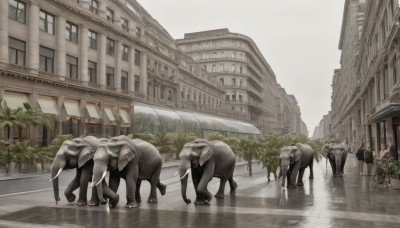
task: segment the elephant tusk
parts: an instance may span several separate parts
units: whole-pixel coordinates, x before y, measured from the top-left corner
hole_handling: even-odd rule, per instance
[[[96,185],[95,183],[96,186],[101,183],[103,179],[104,179],[107,173],[107,169],[106,172],[105,170],[100,180]]]
[[[175,177],[176,176],[179,174],[179,169],[173,176]]]
[[[191,169],[188,169],[185,174],[186,175],[183,175],[180,179],[186,178],[184,177],[189,174],[191,171]]]
[[[58,172],[55,177],[49,180],[49,182],[55,181],[53,180],[55,179],[59,176],[63,169],[64,168],[60,168]]]

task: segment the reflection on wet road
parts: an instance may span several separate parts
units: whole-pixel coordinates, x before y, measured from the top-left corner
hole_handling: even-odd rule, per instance
[[[282,189],[279,181],[267,182],[266,172],[256,165],[253,177],[246,176],[246,166],[236,167],[235,179],[239,185],[236,196],[230,196],[227,185],[225,199],[212,199],[210,206],[202,206],[186,205],[181,198],[179,177],[172,177],[177,167],[163,169],[162,181],[168,185],[166,196],[159,196],[159,204],[149,204],[144,200],[138,209],[125,209],[125,182],[122,181],[118,193],[121,199],[117,208],[110,209],[105,206],[97,207],[78,207],[71,203],[66,202],[64,197],[59,205],[55,205],[52,191],[45,188],[52,188],[47,177],[30,178],[20,182],[7,181],[7,187],[3,187],[4,181],[0,183],[0,227],[123,227],[127,226],[154,227],[293,227],[400,227],[400,202],[399,191],[384,188],[371,182],[369,177],[357,175],[357,167],[353,167],[353,157],[350,156],[343,178],[333,178],[329,166],[326,172],[324,162],[315,164],[313,181],[308,179],[308,169],[304,176],[304,187],[293,189]],[[219,186],[219,179],[214,179],[209,186],[209,191],[215,195]],[[145,183],[141,186],[142,199],[146,199],[149,191],[149,184]],[[1,196],[18,190],[21,185],[24,191],[37,191],[23,194]],[[65,186],[74,173],[66,173],[62,178],[61,186]],[[188,197],[194,200],[195,196],[193,186],[188,184]]]

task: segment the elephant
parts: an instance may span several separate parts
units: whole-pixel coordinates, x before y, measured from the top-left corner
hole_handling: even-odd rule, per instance
[[[98,184],[104,179],[107,169],[110,171],[109,186],[113,193],[110,199],[109,206],[114,208],[118,201],[117,191],[119,186],[120,178],[126,179],[126,195],[127,201],[126,208],[136,208],[141,201],[140,190],[140,185],[142,180],[148,180],[151,185],[151,191],[147,202],[152,203],[157,203],[157,195],[156,188],[160,190],[161,195],[165,195],[166,191],[166,185],[162,184],[159,179],[162,166],[162,161],[160,153],[152,144],[140,139],[132,139],[127,136],[122,135],[117,137],[111,138],[109,142],[100,143],[94,157],[93,178],[93,182],[96,187],[98,196],[101,203],[106,202],[103,198],[103,185]]]
[[[87,204],[87,192],[88,184],[92,176],[93,166],[94,163],[92,159],[99,143],[108,140],[106,139],[99,139],[92,136],[88,136],[83,138],[76,138],[73,140],[67,140],[63,142],[57,153],[51,166],[51,180],[53,184],[53,188],[56,204],[60,201],[59,192],[59,185],[58,178],[62,170],[76,169],[76,174],[73,180],[68,185],[64,193],[69,202],[74,202],[76,198],[74,191],[79,187],[79,197],[76,204],[79,206],[83,206]],[[90,204],[98,204],[97,193],[93,191]]]
[[[285,146],[281,149],[280,158],[281,167],[282,183],[282,187],[285,187],[285,182],[287,178],[288,183],[287,187],[292,188],[296,188],[296,178],[298,174],[297,186],[303,186],[303,181],[302,181],[305,168],[310,167],[310,174],[309,178],[313,180],[313,172],[314,150],[309,145],[305,144],[297,143],[290,146]]]
[[[215,198],[223,198],[226,181],[229,181],[231,191],[230,194],[236,194],[237,183],[233,179],[233,174],[235,166],[235,155],[231,148],[228,145],[221,141],[216,140],[212,141],[208,141],[203,139],[197,139],[192,142],[186,143],[183,148],[179,156],[180,160],[179,170],[181,181],[181,191],[182,197],[186,204],[190,204],[191,200],[187,198],[186,194],[188,177],[189,172],[192,171],[192,178],[196,194],[196,199],[194,203],[196,205],[207,205],[212,199],[212,194],[207,190],[207,186],[214,176],[220,178],[220,186]]]
[[[345,163],[347,158],[348,150],[348,145],[344,142],[340,143],[336,143],[330,142],[331,143],[326,143],[321,150],[320,154],[326,159],[328,159],[330,164],[332,168],[332,172],[334,176],[343,176]]]

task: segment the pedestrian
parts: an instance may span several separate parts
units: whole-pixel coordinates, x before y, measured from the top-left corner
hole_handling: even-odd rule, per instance
[[[396,149],[396,145],[393,142],[391,138],[389,138],[388,143],[389,141],[388,149],[390,157],[388,157],[392,160],[398,160],[398,153]]]
[[[387,156],[388,150],[387,152],[386,145],[385,144],[381,144],[381,150],[379,152],[379,158],[382,159],[383,159],[384,156]]]
[[[363,168],[364,164],[365,152],[364,144],[361,144],[361,146],[358,150],[356,154],[357,160],[358,160],[359,168],[360,175],[364,175]]]
[[[365,150],[365,160],[367,168],[367,175],[370,176],[372,175],[372,168],[374,160],[373,153],[374,153],[373,150],[372,151],[369,145],[367,148],[367,150]]]
[[[390,187],[391,183],[389,172],[389,163],[392,158],[391,157],[390,153],[385,149],[381,155],[382,161],[382,165],[384,169],[385,173],[384,184],[385,187]]]

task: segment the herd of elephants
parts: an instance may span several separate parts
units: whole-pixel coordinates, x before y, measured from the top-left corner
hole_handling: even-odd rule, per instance
[[[162,167],[162,161],[159,151],[150,143],[140,139],[133,139],[122,135],[111,139],[99,138],[91,136],[64,141],[56,155],[51,167],[51,180],[53,184],[54,195],[56,202],[60,201],[58,177],[63,169],[76,169],[76,176],[68,185],[64,192],[66,199],[70,202],[74,202],[76,198],[74,191],[79,188],[79,197],[76,204],[80,206],[87,205],[96,206],[108,203],[110,207],[114,207],[118,204],[119,198],[117,192],[121,178],[125,179],[126,189],[127,208],[136,208],[141,201],[140,190],[141,181],[146,180],[150,182],[151,188],[148,203],[157,203],[157,188],[163,196],[166,192],[166,186],[160,182],[160,175]],[[191,174],[196,194],[195,205],[208,205],[212,198],[212,194],[207,190],[208,183],[215,177],[220,178],[220,185],[215,197],[224,198],[225,185],[228,180],[230,187],[230,194],[235,194],[238,185],[233,179],[236,157],[230,146],[219,140],[209,141],[202,139],[198,139],[185,144],[179,155],[180,159],[179,170],[176,174],[180,173],[181,189],[182,197],[185,203],[190,204],[191,200],[186,195],[189,171]],[[282,147],[280,155],[280,163],[283,188],[287,179],[287,188],[291,188],[304,185],[302,180],[305,168],[310,167],[310,179],[313,178],[313,169],[314,151],[309,145],[298,143]],[[339,144],[328,141],[321,150],[321,155],[330,161],[334,176],[342,176],[347,154],[347,147],[345,143]],[[87,202],[87,193],[88,187],[92,187],[92,199]],[[109,177],[108,186],[104,179],[108,171]]]

